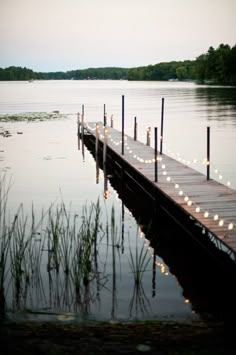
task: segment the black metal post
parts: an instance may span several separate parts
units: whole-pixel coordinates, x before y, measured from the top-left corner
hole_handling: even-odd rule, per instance
[[[106,106],[104,103],[104,128],[107,124],[106,111]]]
[[[84,135],[84,105],[82,105],[82,138]]]
[[[156,126],[154,129],[154,152],[155,166],[154,164],[155,170],[155,182],[159,181],[158,180],[158,129]]]
[[[122,95],[122,155],[124,155],[124,95]]]
[[[138,118],[134,117],[134,141],[138,140],[137,139],[137,119]]]
[[[77,134],[79,137],[80,133],[80,124],[81,126],[80,117],[80,113],[78,113],[77,116],[77,125],[78,125],[77,130]]]
[[[162,154],[163,148],[163,132],[164,116],[164,98],[162,98],[161,116],[161,129],[160,144],[160,154]]]
[[[207,180],[210,180],[210,127],[207,127],[207,163],[206,161],[207,167]]]

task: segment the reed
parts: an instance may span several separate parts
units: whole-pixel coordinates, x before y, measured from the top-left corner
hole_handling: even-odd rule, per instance
[[[89,312],[90,303],[99,300],[100,289],[105,288],[109,277],[106,271],[106,257],[101,260],[99,256],[100,247],[105,239],[107,251],[111,242],[112,254],[112,273],[113,277],[112,286],[114,312],[116,307],[116,284],[117,252],[119,255],[120,243],[115,216],[115,210],[112,206],[110,218],[102,224],[102,212],[99,199],[94,203],[83,205],[81,217],[71,212],[71,206],[67,207],[63,201],[57,205],[51,204],[47,210],[40,213],[35,211],[33,206],[29,215],[25,214],[23,205],[21,204],[12,219],[8,213],[8,195],[10,186],[5,177],[0,182],[0,312],[4,314],[9,289],[14,299],[15,308],[26,308],[30,302],[40,304],[41,300],[46,301],[58,308],[61,303],[69,309],[74,301],[81,311],[85,313]],[[48,275],[48,286],[46,279],[45,275]],[[44,287],[48,287],[46,295]]]
[[[139,309],[142,313],[147,312],[150,307],[150,303],[145,293],[142,283],[143,274],[147,271],[147,268],[151,260],[150,255],[145,247],[144,242],[139,251],[138,244],[138,234],[136,240],[135,250],[133,251],[130,244],[130,238],[129,241],[129,253],[130,257],[129,259],[129,263],[134,280],[133,296],[132,297],[129,308],[131,317],[134,306],[135,308],[135,312],[137,317]]]
[[[0,178],[0,314],[4,313],[6,300],[5,297],[5,280],[8,272],[7,267],[7,262],[9,253],[11,238],[11,234],[7,223],[7,219],[6,215],[7,207],[8,194],[10,189],[11,183],[6,181],[6,175]]]
[[[130,258],[129,259],[129,263],[134,279],[134,281],[137,286],[141,284],[142,279],[143,275],[146,270],[148,265],[150,262],[151,258],[149,254],[147,249],[145,247],[143,243],[140,250],[139,251],[138,244],[138,237],[136,237],[136,244],[134,253],[133,251],[130,244],[130,238],[129,241],[129,254]]]

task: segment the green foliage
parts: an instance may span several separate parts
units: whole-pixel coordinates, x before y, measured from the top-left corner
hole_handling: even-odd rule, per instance
[[[33,70],[26,68],[12,66],[4,69],[0,68],[0,80],[3,81],[12,81],[31,80],[40,79],[40,75],[37,73],[33,72]]]
[[[127,79],[131,81],[156,80],[168,81],[169,80],[193,80],[202,83],[236,85],[236,45],[232,48],[227,44],[220,44],[217,49],[210,47],[207,53],[202,54],[192,61],[188,60],[182,61],[163,62],[158,64],[139,67],[129,69],[116,67],[95,68],[81,69],[64,72],[55,72],[41,73],[34,72],[30,69],[12,66],[4,69],[0,68],[0,80],[51,80],[69,80],[106,79],[118,80]]]
[[[236,46],[231,48],[228,44],[220,44],[217,49],[210,47],[207,53],[200,55],[196,60],[196,78],[199,82],[206,83],[219,84],[236,85]]]
[[[128,69],[112,67],[108,68],[93,68],[69,71],[65,72],[52,72],[44,73],[40,72],[38,73],[26,68],[12,66],[4,69],[0,68],[0,81],[16,81],[25,80],[29,81],[34,80],[68,80],[75,79],[73,80],[96,79],[112,79],[114,80],[127,79]]]
[[[128,71],[128,80],[160,80],[164,81],[171,80],[192,80],[193,76],[195,61],[188,61],[178,62],[175,61],[171,62],[165,62],[154,65],[150,65],[146,67],[133,68]]]

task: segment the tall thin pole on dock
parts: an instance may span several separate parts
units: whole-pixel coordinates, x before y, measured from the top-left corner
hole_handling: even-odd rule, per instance
[[[155,182],[159,181],[158,180],[158,129],[156,126],[154,129],[154,152],[155,166],[154,164],[155,172]]]
[[[80,113],[78,113],[77,116],[77,125],[78,125],[77,130],[77,134],[79,137],[80,133],[80,124],[81,126],[80,117]]]
[[[96,124],[96,134],[95,149],[96,158],[97,160],[99,145],[99,126],[97,122]]]
[[[107,124],[107,120],[106,113],[106,106],[104,103],[104,128]]]
[[[206,161],[207,167],[207,180],[210,180],[210,127],[207,127],[207,163]]]
[[[122,95],[122,155],[124,155],[124,95]]]
[[[103,166],[106,165],[107,151],[107,145],[108,131],[107,127],[104,127],[104,134],[103,149]]]
[[[82,105],[82,137],[84,134],[84,105]]]
[[[162,154],[163,148],[163,132],[164,116],[164,98],[162,98],[161,116],[161,129],[160,144],[160,154]]]
[[[134,141],[138,140],[137,139],[137,119],[138,118],[134,117]]]

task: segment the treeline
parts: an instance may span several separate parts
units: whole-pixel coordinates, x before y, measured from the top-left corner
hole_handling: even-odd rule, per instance
[[[37,73],[30,69],[26,68],[12,66],[4,69],[0,68],[0,80],[3,81],[11,81],[30,80],[35,79],[33,80],[40,79],[41,79],[41,76]]]
[[[39,72],[34,72],[30,69],[19,67],[12,66],[5,69],[0,69],[0,80],[16,80],[14,81],[21,80],[72,80],[72,79],[76,80],[95,79],[93,80],[100,79],[110,79],[114,80],[127,79],[128,75],[128,69],[122,68],[113,67],[105,68],[93,68],[63,72],[59,71],[60,72],[45,72],[47,73]]]
[[[155,65],[151,65],[144,67],[133,68],[128,71],[128,80],[187,80],[196,81],[200,83],[235,85],[236,83],[236,45],[232,48],[227,44],[222,44],[216,49],[210,47],[207,53],[201,55],[193,61],[189,61],[160,63]]]
[[[186,80],[195,81],[201,83],[206,83],[232,85],[236,85],[236,45],[231,48],[228,44],[222,44],[217,48],[210,47],[207,53],[202,54],[193,61],[188,60],[182,61],[163,62],[155,65],[151,65],[129,69],[116,67],[100,68],[94,68],[75,70],[64,72],[50,72],[46,73],[38,72],[34,72],[30,69],[19,67],[11,67],[4,69],[0,69],[0,80],[63,80],[106,79],[119,80],[123,79],[132,80],[177,80],[181,81]]]
[[[236,45],[231,48],[228,44],[222,44],[216,49],[210,47],[207,53],[201,55],[196,59],[195,70],[195,76],[198,81],[202,83],[209,82],[215,84],[221,84],[236,85]]]
[[[154,65],[151,65],[143,67],[133,68],[128,71],[128,80],[159,80],[163,81],[172,80],[193,80],[195,71],[195,61],[180,61],[178,62],[175,61],[171,62],[165,62]]]

